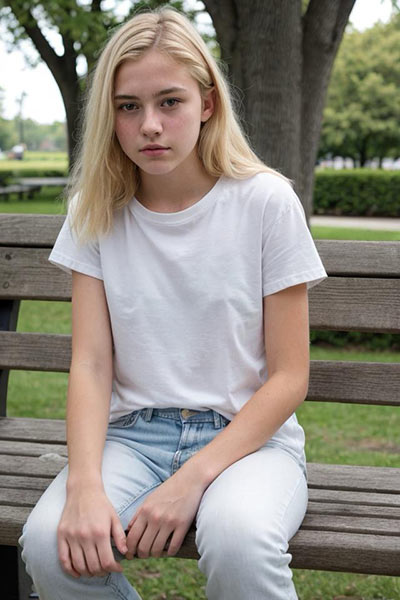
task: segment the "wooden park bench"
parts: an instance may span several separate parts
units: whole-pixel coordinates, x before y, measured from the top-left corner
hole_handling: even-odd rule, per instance
[[[8,369],[42,370],[68,372],[71,354],[70,336],[15,332],[20,301],[30,299],[68,301],[72,292],[69,275],[47,262],[48,255],[63,221],[63,216],[1,214],[0,219],[0,330],[0,391],[1,407],[0,428],[0,535],[2,575],[0,586],[9,590],[6,600],[28,598],[30,584],[22,566],[17,543],[24,523],[32,507],[65,462],[66,451],[64,421],[6,417]],[[400,468],[308,463],[310,501],[304,523],[291,541],[289,550],[293,556],[291,565],[295,568],[388,575],[400,575]],[[329,330],[400,333],[400,242],[316,241],[319,253],[330,277],[310,291],[310,328],[317,330]],[[308,401],[400,406],[400,363],[372,363],[315,360],[311,362]],[[197,558],[193,528],[179,553],[180,557]]]
[[[4,197],[4,199],[8,200],[11,194],[17,194],[21,201],[26,194],[29,199],[33,198],[34,193],[41,190],[41,185],[36,183],[31,183],[29,184],[13,184],[0,187],[0,197]]]

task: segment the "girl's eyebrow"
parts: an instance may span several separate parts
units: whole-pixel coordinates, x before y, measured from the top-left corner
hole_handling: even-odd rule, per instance
[[[160,91],[153,94],[152,97],[155,98],[166,94],[178,92],[187,92],[187,89],[182,87],[172,87]],[[137,100],[141,99],[137,96],[129,94],[117,94],[119,95],[115,95],[114,99],[131,99]]]

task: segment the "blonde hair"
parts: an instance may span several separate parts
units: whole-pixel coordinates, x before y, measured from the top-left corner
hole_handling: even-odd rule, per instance
[[[156,49],[165,53],[188,69],[191,76],[198,82],[202,96],[214,86],[215,92],[215,106],[213,114],[201,127],[198,143],[198,153],[208,174],[215,176],[225,175],[232,178],[243,179],[260,172],[273,173],[292,184],[290,180],[277,171],[265,165],[254,153],[242,130],[233,107],[229,85],[217,63],[200,35],[185,16],[175,9],[162,7],[158,9],[137,14],[118,29],[107,43],[100,57],[90,84],[84,113],[83,132],[79,145],[79,151],[71,176],[71,183],[67,191],[69,205],[74,198],[74,210],[72,216],[72,224],[82,242],[109,231],[112,226],[114,211],[126,205],[135,194],[140,180],[139,169],[123,152],[114,131],[115,111],[113,98],[115,72],[125,60],[138,60],[147,50]]]

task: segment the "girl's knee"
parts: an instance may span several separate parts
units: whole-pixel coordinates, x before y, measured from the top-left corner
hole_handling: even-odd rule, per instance
[[[22,557],[25,563],[27,572],[33,577],[37,570],[43,573],[58,570],[60,566],[58,559],[57,534],[57,530],[59,519],[59,515],[54,513],[50,510],[42,511],[40,507],[36,507],[31,514],[24,526],[22,535],[18,541],[22,549]]]

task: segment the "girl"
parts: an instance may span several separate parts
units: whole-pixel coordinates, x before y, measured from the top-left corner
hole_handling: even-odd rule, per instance
[[[207,579],[206,595],[211,600],[285,600],[297,598],[289,565],[288,541],[298,530],[308,505],[303,433],[294,412],[307,395],[309,368],[309,331],[307,290],[327,276],[308,229],[301,204],[287,179],[261,162],[250,149],[233,111],[227,83],[202,39],[184,16],[169,8],[136,15],[113,35],[100,57],[87,103],[84,135],[67,217],[49,260],[72,274],[72,353],[67,406],[68,465],[49,487],[27,521],[21,540],[23,557],[42,600],[132,600],[140,598],[123,575],[120,559],[176,554],[192,521],[196,520],[199,567]]]

